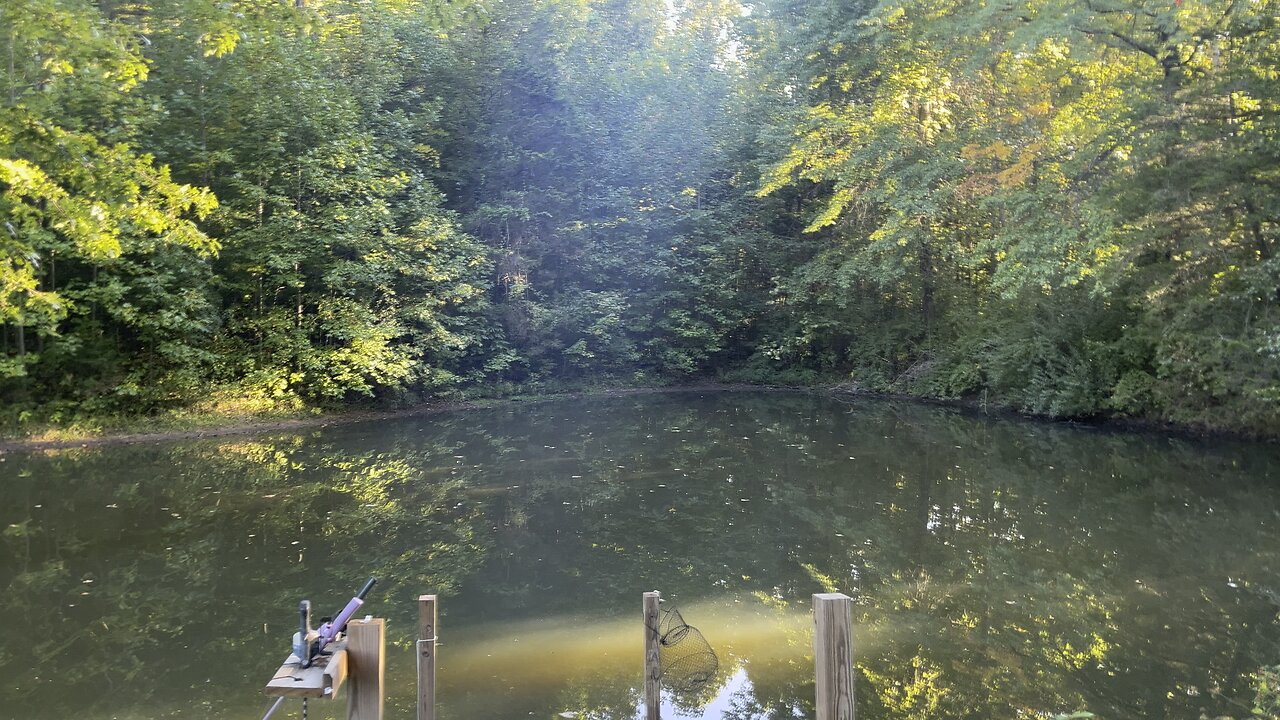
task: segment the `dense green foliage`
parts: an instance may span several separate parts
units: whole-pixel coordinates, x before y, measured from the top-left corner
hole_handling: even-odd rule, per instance
[[[1014,9],[984,2],[909,1],[835,5],[812,27],[793,28],[778,46],[803,49],[802,59],[769,78],[792,103],[782,124],[789,149],[767,169],[761,193],[798,192],[806,200],[796,219],[820,239],[804,263],[777,286],[792,311],[773,330],[777,352],[802,363],[830,365],[869,385],[947,397],[983,392],[1028,411],[1073,417],[1112,410],[1185,422],[1275,430],[1277,418],[1280,265],[1274,257],[1277,210],[1273,181],[1276,164],[1274,3],[1170,1],[1028,2]],[[795,8],[777,15],[779,28]]]
[[[1280,426],[1280,174],[1280,34],[1275,0],[879,0],[697,0],[534,0],[439,3],[426,0],[11,0],[0,14],[0,390],[5,420],[156,411],[171,406],[290,407],[603,380],[646,383],[705,376],[761,382],[834,382],[935,397],[966,397],[1063,418],[1118,414],[1275,434]]]

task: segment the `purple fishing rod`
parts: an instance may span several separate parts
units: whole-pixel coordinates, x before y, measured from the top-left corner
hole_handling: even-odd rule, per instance
[[[317,652],[322,650],[344,630],[348,622],[364,603],[365,598],[377,582],[377,577],[371,577],[359,591],[346,605],[342,610],[332,621],[322,624],[318,632],[319,633]]]
[[[377,577],[371,577],[333,620],[323,624],[317,632],[310,629],[311,603],[307,599],[301,602],[299,608],[299,631],[294,635],[293,652],[299,659],[299,668],[310,668],[313,659],[344,630],[348,622],[364,603],[366,597],[377,582]],[[279,696],[266,712],[261,720],[269,720],[284,702],[287,696]],[[303,696],[303,717],[306,718],[307,698]]]

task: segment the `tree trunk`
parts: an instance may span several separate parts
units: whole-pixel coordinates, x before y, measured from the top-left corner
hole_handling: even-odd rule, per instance
[[[932,252],[928,242],[922,241],[920,246],[919,259],[919,269],[921,276],[921,312],[926,335],[928,335],[932,324],[934,313],[934,273]]]
[[[1261,261],[1265,261],[1271,258],[1270,246],[1262,232],[1261,222],[1258,216],[1257,209],[1251,199],[1246,199],[1243,204],[1248,215],[1247,220],[1248,227]]]

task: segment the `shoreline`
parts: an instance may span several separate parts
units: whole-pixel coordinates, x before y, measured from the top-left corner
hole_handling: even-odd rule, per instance
[[[974,399],[944,399],[862,389],[841,383],[799,386],[701,382],[686,385],[602,387],[568,391],[469,399],[451,399],[430,401],[396,409],[336,409],[289,417],[228,417],[226,423],[212,422],[207,426],[142,431],[120,428],[50,439],[35,437],[0,437],[0,456],[13,453],[151,443],[279,432],[430,415],[443,412],[485,408],[507,403],[523,403],[572,399],[686,392],[802,392],[849,398],[863,398],[912,403],[952,409],[967,415],[1097,431],[1157,434],[1169,438],[1277,443],[1280,437],[1227,429],[1183,425],[1140,418],[1104,417],[1089,419],[1057,418],[1024,413],[1010,407],[994,404],[985,406]]]
[[[805,388],[735,384],[700,383],[695,385],[601,388],[538,394],[498,396],[485,398],[435,400],[395,409],[344,409],[322,410],[313,414],[274,418],[246,416],[226,418],[226,423],[212,422],[208,426],[141,431],[120,428],[50,439],[12,436],[0,437],[0,457],[10,453],[190,440],[240,435],[249,435],[431,415],[442,412],[485,408],[505,403],[521,403],[593,397],[606,397],[677,392],[748,390],[761,391],[800,390]]]
[[[463,406],[467,403],[440,403],[396,410],[382,411],[357,410],[324,412],[310,416],[277,419],[229,418],[225,424],[212,424],[201,428],[143,431],[115,430],[109,429],[96,433],[57,439],[21,438],[12,437],[0,439],[0,455],[18,452],[133,444],[265,433],[387,419],[446,410],[451,406]]]
[[[1244,430],[1178,423],[1138,417],[1102,416],[1081,418],[1059,417],[1023,412],[1011,406],[993,402],[985,405],[975,398],[943,398],[861,389],[852,389],[842,385],[829,385],[809,388],[823,391],[832,395],[856,398],[869,398],[918,404],[951,409],[969,416],[1040,424],[1052,427],[1067,427],[1088,431],[1145,434],[1194,441],[1225,441],[1270,444],[1280,443],[1280,434],[1272,435]]]

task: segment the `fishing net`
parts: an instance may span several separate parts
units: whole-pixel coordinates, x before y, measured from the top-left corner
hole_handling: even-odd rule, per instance
[[[713,680],[719,667],[718,659],[714,651],[698,629],[686,623],[676,608],[663,608],[659,625],[659,641],[660,667],[663,686],[677,693],[695,693],[705,687]]]

